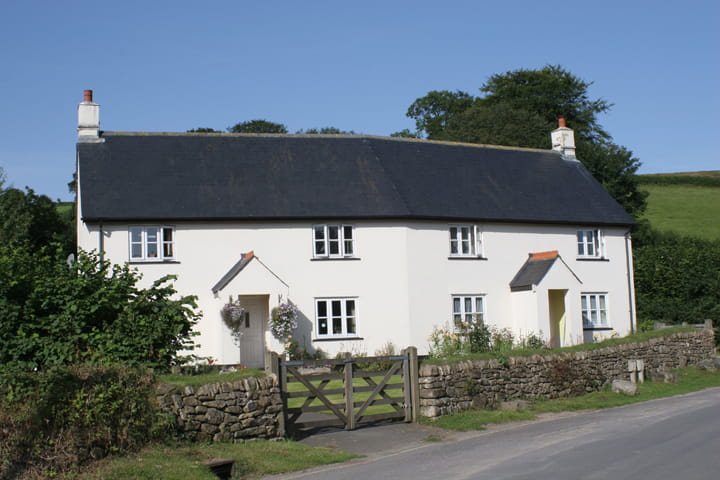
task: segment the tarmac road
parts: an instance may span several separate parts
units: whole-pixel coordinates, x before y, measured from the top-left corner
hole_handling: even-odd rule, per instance
[[[518,480],[565,479],[700,480],[720,478],[720,387],[694,393],[605,410],[583,413],[553,415],[538,421],[509,424],[493,427],[484,432],[452,433],[421,425],[399,424],[367,428],[351,432],[337,431],[308,437],[302,443],[331,446],[368,456],[363,458],[306,471],[268,477],[274,479],[366,479],[370,480],[383,479],[467,479]],[[427,436],[443,436],[440,442],[427,442]]]

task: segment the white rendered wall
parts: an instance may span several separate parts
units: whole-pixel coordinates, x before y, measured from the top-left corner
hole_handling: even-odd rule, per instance
[[[220,309],[230,295],[268,295],[268,310],[289,298],[300,308],[302,325],[295,339],[307,346],[321,349],[331,355],[343,351],[373,354],[389,340],[399,349],[415,344],[421,353],[427,352],[427,337],[432,328],[451,321],[453,295],[485,295],[486,322],[500,328],[508,327],[522,334],[544,330],[548,322],[547,289],[567,289],[567,320],[576,344],[582,340],[580,292],[604,292],[608,293],[610,326],[623,336],[630,331],[630,310],[623,229],[604,229],[607,261],[581,261],[576,258],[576,226],[551,226],[496,224],[482,224],[485,259],[449,259],[449,222],[341,222],[355,225],[355,255],[360,260],[314,260],[312,254],[312,226],[318,221],[275,223],[170,223],[175,229],[175,251],[177,263],[133,264],[143,273],[145,286],[165,274],[177,274],[176,287],[181,295],[195,294],[204,316],[197,328],[201,333],[199,355],[212,357],[221,363],[237,363],[238,350],[219,316]],[[357,297],[359,340],[313,341],[315,324],[315,298]],[[531,253],[556,249],[583,284],[567,280],[572,276],[555,265],[536,293],[510,292],[509,283]],[[106,257],[116,263],[128,262],[128,224],[107,225],[103,226]],[[210,289],[248,251],[252,251],[265,266],[254,260],[216,297]],[[78,245],[87,250],[99,249],[98,226],[80,223],[78,231]],[[280,352],[282,346],[267,333],[266,346]]]

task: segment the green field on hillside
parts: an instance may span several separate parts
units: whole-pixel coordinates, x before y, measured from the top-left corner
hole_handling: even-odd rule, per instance
[[[713,240],[720,240],[720,182],[720,172],[700,172],[696,174],[673,174],[640,176],[641,189],[649,192],[648,207],[644,217],[650,221],[651,226],[660,231],[669,231],[684,235]]]

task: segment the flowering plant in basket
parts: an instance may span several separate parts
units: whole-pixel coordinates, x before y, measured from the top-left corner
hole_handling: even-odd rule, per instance
[[[294,330],[297,326],[298,310],[295,305],[288,301],[279,305],[272,309],[270,321],[270,330],[274,337],[280,340],[284,340],[289,338]]]
[[[226,325],[232,332],[238,342],[242,334],[241,328],[243,324],[245,314],[245,310],[242,306],[239,299],[235,300],[235,302],[231,295],[228,302],[221,308],[221,315],[223,320]]]

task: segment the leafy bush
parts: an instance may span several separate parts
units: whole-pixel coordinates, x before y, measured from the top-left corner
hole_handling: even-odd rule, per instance
[[[94,254],[81,252],[75,262],[68,262],[62,249],[44,248],[33,254],[24,247],[0,247],[0,339],[0,364],[22,370],[89,362],[98,364],[127,363],[165,369],[174,363],[181,363],[188,358],[179,356],[179,352],[192,349],[192,328],[198,318],[194,297],[174,298],[176,292],[171,283],[172,276],[163,277],[144,290],[135,286],[141,275],[125,266],[112,265]]]
[[[145,370],[120,366],[98,367],[84,365],[56,367],[43,372],[4,372],[0,377],[0,479],[21,478],[47,478],[94,459],[102,458],[108,454],[135,450],[151,440],[163,437],[171,431],[171,425],[160,412],[154,401],[154,377]]]

